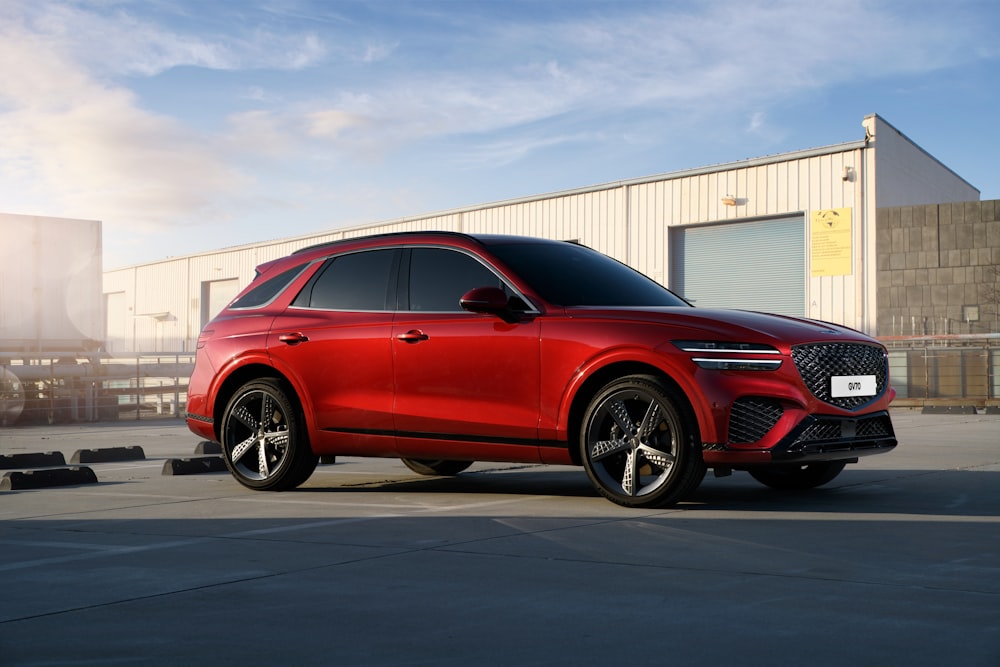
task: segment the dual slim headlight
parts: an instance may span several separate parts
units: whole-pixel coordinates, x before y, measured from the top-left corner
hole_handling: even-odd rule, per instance
[[[764,355],[780,355],[780,351],[773,347],[764,344],[710,341],[673,341],[674,345],[683,351],[691,353],[693,362],[703,369],[725,371],[775,371],[783,364],[781,359],[769,359],[749,358]],[[710,353],[714,356],[701,356]]]

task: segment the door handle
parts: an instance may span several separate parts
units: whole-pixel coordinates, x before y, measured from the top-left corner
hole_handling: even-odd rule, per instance
[[[307,336],[301,333],[286,333],[278,336],[279,341],[293,346],[309,340]]]
[[[411,344],[428,340],[429,336],[418,330],[411,330],[405,333],[397,335],[398,340]]]

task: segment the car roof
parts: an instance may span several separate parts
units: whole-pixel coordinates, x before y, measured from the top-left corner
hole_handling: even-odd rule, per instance
[[[261,264],[255,268],[258,277],[270,273],[276,268],[284,269],[305,262],[321,258],[341,250],[350,250],[404,245],[408,243],[433,242],[449,239],[456,245],[472,245],[487,246],[499,243],[545,243],[558,244],[567,242],[535,237],[494,234],[472,234],[442,230],[416,231],[395,232],[361,236],[315,244],[294,251],[290,254]]]
[[[439,230],[417,231],[395,232],[349,238],[326,242],[305,247],[294,251],[291,255],[300,255],[324,252],[333,249],[361,246],[376,245],[380,242],[386,242],[390,245],[395,245],[409,241],[425,239],[444,238],[459,239],[487,245],[501,242],[524,243],[564,243],[554,240],[525,236],[490,234],[471,234],[459,232]]]

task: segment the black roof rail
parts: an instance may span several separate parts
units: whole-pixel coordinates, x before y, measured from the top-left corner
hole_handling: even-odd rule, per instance
[[[332,247],[360,240],[424,235],[428,234],[450,236],[472,240],[476,238],[466,233],[451,231],[437,230],[421,231],[387,232],[386,233],[358,236],[320,243],[301,248],[292,252],[291,255],[295,255],[312,251],[318,249]]]

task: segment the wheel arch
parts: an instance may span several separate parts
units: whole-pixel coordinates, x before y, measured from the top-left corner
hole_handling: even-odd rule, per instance
[[[289,400],[296,402],[300,410],[302,409],[301,401],[288,378],[273,367],[262,363],[252,363],[235,369],[223,380],[216,391],[213,403],[213,421],[216,438],[221,441],[221,430],[225,410],[230,401],[239,388],[249,382],[260,379],[267,378],[279,380],[285,383],[289,389]]]
[[[581,465],[580,449],[576,446],[579,440],[583,417],[588,405],[602,388],[616,379],[634,375],[651,376],[662,382],[677,398],[680,403],[679,407],[693,430],[692,435],[695,443],[700,442],[698,418],[690,399],[676,380],[659,367],[639,361],[618,361],[599,368],[582,382],[573,396],[567,418],[567,441],[571,458],[575,464]]]

